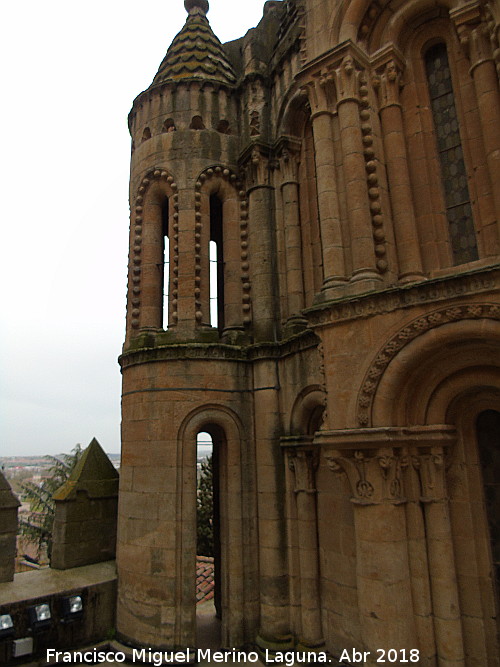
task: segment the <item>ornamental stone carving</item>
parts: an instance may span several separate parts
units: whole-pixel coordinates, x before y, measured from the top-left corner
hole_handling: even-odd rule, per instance
[[[431,447],[431,448],[413,453],[411,457],[411,461],[414,468],[418,471],[421,489],[421,502],[438,502],[446,499],[445,464],[445,459],[444,452],[442,447]]]
[[[337,95],[337,105],[343,102],[350,100],[359,101],[361,71],[357,70],[353,57],[349,54],[343,58],[340,66],[335,71],[335,83]]]
[[[351,500],[355,503],[368,505],[386,503],[399,504],[404,502],[401,474],[403,467],[407,465],[407,458],[395,449],[388,447],[372,451],[366,450],[339,450],[329,449],[324,453],[328,466],[333,472],[340,474],[345,473],[349,481],[352,494]]]
[[[432,312],[416,319],[409,323],[390,339],[379,351],[366,374],[358,396],[357,420],[359,425],[365,427],[371,424],[371,409],[378,384],[388,365],[401,349],[414,339],[430,330],[457,320],[486,318],[500,320],[500,306],[496,304],[472,304],[474,305],[455,306]]]
[[[318,450],[299,450],[288,453],[288,463],[290,470],[294,471],[295,483],[294,493],[304,492],[311,494],[316,493],[315,482],[315,473],[318,466],[319,460]]]

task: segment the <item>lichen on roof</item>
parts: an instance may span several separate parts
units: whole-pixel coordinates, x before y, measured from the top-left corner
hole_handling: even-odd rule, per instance
[[[199,0],[185,3],[189,13],[185,24],[183,28],[174,39],[153,81],[153,86],[170,81],[179,81],[192,79],[199,80],[205,80],[232,85],[236,82],[236,77],[233,69],[224,51],[222,44],[213,32],[205,15],[208,8],[208,3]]]

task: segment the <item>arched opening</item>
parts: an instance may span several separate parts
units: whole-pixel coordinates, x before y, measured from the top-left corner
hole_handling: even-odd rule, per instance
[[[162,285],[163,305],[163,329],[167,329],[169,325],[169,303],[170,281],[170,254],[169,231],[169,204],[167,196],[163,202],[161,212],[162,233],[163,245]]]
[[[452,80],[446,45],[438,42],[425,53],[425,63],[431,108],[434,125],[444,198],[446,219],[447,217],[453,264],[458,265],[479,259],[469,191]]]
[[[201,130],[205,129],[205,126],[202,117],[198,115],[194,115],[192,119],[190,126],[190,129],[197,130]]]
[[[217,194],[210,195],[210,240],[209,249],[210,271],[210,324],[221,331],[224,327],[224,264],[223,241],[223,205],[221,200]]]
[[[486,515],[488,523],[491,552],[492,572],[493,585],[495,590],[495,597],[498,609],[500,586],[500,413],[495,410],[485,410],[479,414],[476,423],[476,429],[480,463],[482,474]]]
[[[200,431],[197,436],[197,534],[196,609],[197,643],[198,648],[219,648],[221,636],[220,622],[222,618],[221,579],[220,505],[219,463],[220,457],[220,438],[215,438],[207,431]]]

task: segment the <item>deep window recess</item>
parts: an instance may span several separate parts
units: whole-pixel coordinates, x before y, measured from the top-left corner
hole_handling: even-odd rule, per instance
[[[163,301],[163,329],[167,329],[169,325],[169,298],[170,256],[170,248],[168,232],[168,220],[169,214],[168,197],[164,201],[162,208],[162,225],[163,247],[162,287]]]
[[[217,195],[210,195],[210,300],[211,326],[218,327],[220,331],[224,328],[224,267],[223,244],[223,206],[221,201]]]
[[[437,44],[426,53],[425,61],[432,113],[435,129],[448,224],[454,264],[458,265],[478,259],[478,253],[466,173],[450,69],[446,48],[445,44]]]
[[[477,421],[477,433],[480,461],[482,470],[485,502],[490,534],[490,538],[494,584],[496,585],[497,597],[500,590],[500,413],[493,410],[486,410],[479,415]]]

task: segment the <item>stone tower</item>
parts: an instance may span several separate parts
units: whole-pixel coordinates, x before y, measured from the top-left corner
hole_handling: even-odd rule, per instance
[[[199,432],[210,432],[214,445],[218,577],[223,646],[234,647],[254,642],[261,648],[326,648],[336,656],[348,648],[370,651],[373,665],[380,649],[394,649],[399,660],[417,650],[420,666],[500,665],[498,635],[500,374],[498,279],[500,208],[499,0],[389,0],[383,3],[366,0],[273,0],[265,2],[262,22],[240,39],[222,46],[208,24],[208,0],[186,0],[187,21],[170,47],[150,87],[136,98],[128,120],[133,142],[130,187],[131,218],[127,328],[123,352],[122,443],[118,539],[118,635],[127,644],[160,648],[196,647],[196,443]]]

